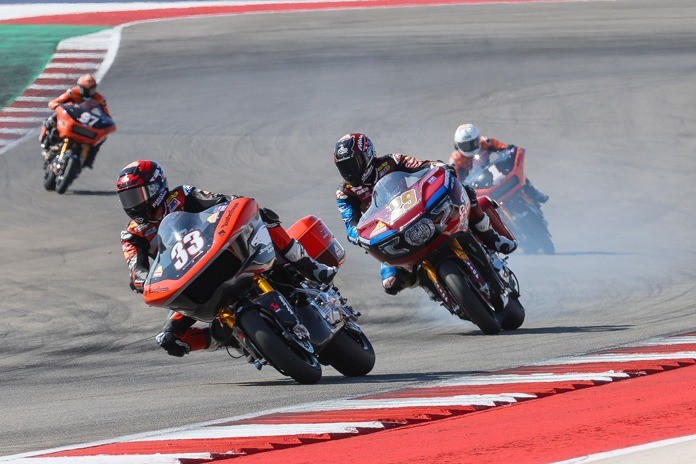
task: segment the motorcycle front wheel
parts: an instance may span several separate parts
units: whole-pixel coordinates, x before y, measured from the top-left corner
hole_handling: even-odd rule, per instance
[[[64,170],[62,175],[58,176],[56,179],[55,189],[58,194],[62,194],[65,193],[72,182],[77,176],[80,169],[80,162],[76,158],[71,157],[67,162]]]
[[[47,191],[51,191],[55,190],[56,186],[56,175],[51,169],[50,165],[45,168],[43,186]]]
[[[517,329],[523,324],[525,317],[525,310],[517,298],[513,298],[511,297],[508,303],[505,307],[503,311],[501,326],[503,330],[508,331]]]
[[[438,273],[446,287],[462,310],[466,311],[473,323],[479,327],[484,334],[491,335],[495,335],[500,333],[502,328],[493,311],[487,308],[469,285],[468,278],[454,261],[450,260],[446,260],[438,267]]]
[[[329,364],[342,374],[349,377],[365,376],[373,369],[376,357],[374,350],[369,340],[363,333],[350,330],[344,328],[338,332],[328,344],[320,353],[320,360],[324,363]]]
[[[322,374],[321,367],[316,357],[307,352],[303,352],[298,348],[294,350],[279,331],[274,322],[270,321],[261,313],[252,308],[241,313],[238,317],[238,322],[246,334],[268,362],[280,372],[292,378],[300,384],[316,384],[321,378]]]

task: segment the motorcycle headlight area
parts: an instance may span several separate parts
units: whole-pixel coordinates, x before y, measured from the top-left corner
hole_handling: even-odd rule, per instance
[[[404,233],[404,237],[407,243],[412,246],[419,246],[431,239],[435,232],[435,225],[432,220],[425,218],[421,218],[418,222],[407,229]]]

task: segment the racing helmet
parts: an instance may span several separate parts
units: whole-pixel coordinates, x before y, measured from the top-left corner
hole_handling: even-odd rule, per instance
[[[89,98],[93,97],[96,92],[97,84],[96,80],[92,74],[84,74],[79,78],[77,82],[81,96],[84,98]]]
[[[375,154],[373,145],[371,141],[365,134],[359,133],[351,133],[345,135],[339,139],[335,146],[334,155],[334,162],[344,180],[353,186],[360,186],[369,181],[371,177],[374,179],[374,166]]]
[[[454,148],[465,157],[471,158],[479,153],[480,143],[480,131],[472,124],[463,124],[458,127],[454,135]]]
[[[165,211],[164,202],[169,190],[165,174],[163,170],[156,162],[147,160],[138,160],[128,165],[121,170],[118,176],[116,187],[121,204],[126,214],[138,224],[158,222],[163,218]]]

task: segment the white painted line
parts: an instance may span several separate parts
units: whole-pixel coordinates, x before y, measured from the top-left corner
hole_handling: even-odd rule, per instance
[[[515,374],[476,376],[457,378],[440,382],[436,384],[414,386],[409,388],[426,388],[452,386],[496,385],[501,384],[534,383],[550,383],[574,381],[584,381],[611,382],[618,378],[629,378],[628,374],[622,372],[606,371],[607,372],[589,373],[579,373],[559,374],[547,373]]]
[[[53,99],[53,97],[49,96],[19,96],[13,101],[17,102],[21,101],[28,102],[38,102],[49,101]]]
[[[98,59],[102,59],[106,53],[105,51],[101,51],[96,53],[92,52],[57,52],[53,54],[53,58],[79,58]]]
[[[31,129],[27,128],[6,128],[0,127],[0,134],[23,134],[29,130]]]
[[[39,90],[65,90],[67,89],[67,85],[55,84],[33,84],[28,87],[28,89]]]
[[[101,61],[78,62],[74,63],[56,62],[50,61],[46,66],[46,68],[53,68],[82,69],[90,69],[98,67],[101,63]]]
[[[132,464],[180,464],[182,459],[200,460],[202,462],[213,461],[213,456],[209,453],[182,453],[178,454],[152,454],[148,455],[144,454],[133,455],[129,454],[119,455],[75,456],[57,457],[29,457],[11,461],[17,464],[121,464],[125,463]],[[231,458],[240,455],[233,453],[216,453],[216,457],[222,454],[229,454]]]
[[[334,433],[349,433],[358,434],[358,428],[384,429],[384,425],[376,420],[368,422],[331,423],[303,424],[249,424],[226,426],[219,426],[203,427],[191,430],[181,431],[143,439],[142,441],[161,440],[167,441],[174,440],[229,438],[239,438],[277,436],[316,435]],[[127,443],[137,442],[141,440],[134,440]]]
[[[602,363],[624,362],[637,361],[651,361],[681,359],[696,359],[696,351],[683,351],[685,352],[667,353],[651,353],[629,354],[610,354],[590,356],[585,356],[573,358],[556,359],[543,362],[537,365],[550,365],[567,364]]]
[[[658,441],[621,449],[579,457],[555,463],[556,464],[576,464],[600,461],[605,459],[654,449],[692,441],[696,441],[696,435],[690,435],[681,437]],[[664,455],[665,459],[667,459],[667,455]]]
[[[46,118],[40,117],[6,117],[0,116],[0,123],[5,122],[16,122],[20,123],[25,122],[42,122]]]
[[[42,72],[37,79],[65,79],[70,80],[79,78],[83,74],[77,73],[60,73]]]
[[[462,406],[494,406],[498,403],[515,403],[517,399],[530,398],[536,398],[535,395],[523,393],[512,392],[508,393],[473,395],[460,395],[445,397],[402,398],[386,399],[377,399],[333,401],[303,405],[293,408],[297,412],[316,412],[342,410],[354,410],[415,407]]]
[[[639,346],[656,346],[673,345],[692,344],[696,344],[696,336],[683,336],[681,337],[672,337],[672,338],[649,341],[636,345]]]
[[[0,109],[1,112],[6,112],[10,113],[15,112],[41,113],[48,113],[53,111],[46,107],[29,108],[17,107],[8,107],[10,106]]]

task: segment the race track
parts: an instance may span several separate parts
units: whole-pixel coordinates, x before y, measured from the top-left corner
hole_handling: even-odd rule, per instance
[[[0,156],[0,251],[0,409],[3,413],[0,456],[239,415],[301,403],[393,389],[426,380],[514,366],[695,329],[696,289],[694,230],[696,223],[696,6],[691,0],[639,1],[434,7],[219,17],[143,24],[125,28],[118,57],[101,85],[119,127],[101,151],[94,170],[82,174],[65,197],[43,191],[39,147],[33,139]],[[333,201],[339,178],[331,159],[334,142],[347,131],[365,131],[382,155],[396,150],[422,158],[447,158],[454,128],[466,121],[475,122],[485,133],[528,149],[527,171],[537,187],[552,197],[544,209],[559,254],[552,256],[513,255],[509,260],[521,283],[528,319],[519,331],[489,338],[429,301],[420,289],[390,298],[380,289],[378,263],[342,240],[350,255],[336,282],[363,316],[362,323],[379,357],[373,373],[364,379],[346,379],[328,367],[320,384],[300,387],[268,367],[259,372],[244,362],[228,358],[225,352],[195,353],[182,359],[168,357],[153,341],[167,312],[148,307],[129,288],[118,235],[127,221],[113,190],[118,169],[134,159],[151,158],[164,165],[171,187],[185,182],[210,190],[252,196],[281,215],[287,227],[304,214],[319,214],[342,239],[344,230]]]

